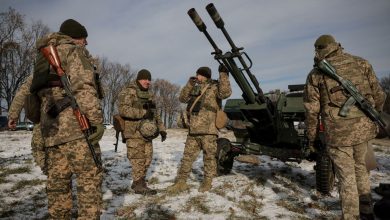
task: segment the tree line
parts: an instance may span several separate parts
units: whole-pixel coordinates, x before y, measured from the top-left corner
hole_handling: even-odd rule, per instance
[[[33,71],[37,51],[35,45],[36,40],[51,32],[48,26],[39,21],[32,21],[31,24],[27,23],[25,18],[26,17],[10,7],[6,12],[0,12],[0,116],[4,112],[8,111],[16,92],[26,79]],[[134,69],[128,64],[122,64],[110,61],[104,57],[94,57],[94,62],[100,75],[101,85],[104,92],[104,97],[102,101],[102,105],[104,116],[104,121],[108,123],[112,122],[113,115],[117,113],[117,103],[119,92],[134,79],[138,71]],[[175,126],[175,119],[181,110],[178,98],[181,87],[163,79],[157,79],[152,82],[152,91],[156,97],[157,103],[157,107],[166,126],[170,128]]]

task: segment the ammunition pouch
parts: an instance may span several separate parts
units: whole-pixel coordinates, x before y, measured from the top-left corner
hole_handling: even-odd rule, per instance
[[[70,106],[71,106],[71,99],[67,96],[57,101],[49,107],[46,113],[47,113],[50,117],[55,118],[64,110]]]

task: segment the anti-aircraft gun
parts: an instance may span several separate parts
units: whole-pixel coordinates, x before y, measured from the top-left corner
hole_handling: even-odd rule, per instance
[[[227,128],[233,131],[236,138],[235,142],[229,140],[225,138],[218,138],[218,146],[217,156],[218,164],[218,174],[228,174],[232,169],[234,158],[239,155],[267,155],[278,159],[282,161],[289,161],[300,162],[304,159],[312,160],[316,159],[316,185],[319,192],[326,194],[333,188],[334,180],[334,174],[332,170],[332,164],[325,150],[323,132],[319,132],[319,136],[315,144],[316,152],[313,156],[308,145],[308,140],[305,131],[305,112],[303,104],[303,93],[304,85],[288,85],[289,92],[273,94],[264,94],[255,76],[251,73],[252,61],[242,47],[237,47],[224,27],[224,22],[212,2],[205,7],[217,28],[221,30],[231,47],[231,51],[224,52],[220,49],[207,31],[206,26],[194,8],[192,8],[187,12],[197,27],[206,37],[212,46],[214,50],[211,54],[218,63],[225,65],[243,93],[241,99],[227,99],[224,109],[230,121]],[[272,100],[272,96],[277,98]]]

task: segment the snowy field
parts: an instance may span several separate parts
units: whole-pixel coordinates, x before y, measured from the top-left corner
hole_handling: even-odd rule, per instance
[[[105,173],[103,187],[103,197],[104,209],[100,219],[232,219],[336,219],[341,215],[336,187],[329,196],[322,196],[316,193],[315,186],[314,163],[305,161],[301,163],[284,163],[266,156],[259,156],[260,164],[256,165],[241,163],[235,160],[231,175],[221,176],[214,179],[212,191],[200,194],[197,190],[203,177],[203,166],[201,154],[193,165],[193,169],[188,182],[191,187],[189,191],[176,195],[171,195],[164,190],[173,183],[183,152],[186,135],[186,130],[176,129],[168,130],[168,139],[162,143],[158,137],[154,142],[154,158],[148,173],[148,178],[150,186],[158,191],[157,195],[145,196],[134,194],[130,188],[131,184],[131,168],[127,159],[125,144],[119,143],[118,152],[114,152],[115,130],[107,129],[101,143]],[[0,133],[0,219],[45,219],[47,215],[47,203],[45,189],[46,178],[34,163],[30,150],[31,132],[25,131],[5,131]],[[390,183],[390,150],[388,141],[374,141],[374,147],[379,169],[371,172],[372,189],[381,182]],[[225,130],[220,135],[232,139],[231,134]],[[374,200],[378,201],[381,197],[372,191]]]

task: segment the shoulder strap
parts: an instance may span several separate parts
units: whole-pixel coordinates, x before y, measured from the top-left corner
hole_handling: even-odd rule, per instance
[[[195,105],[203,95],[209,86],[211,84],[207,84],[203,89],[201,92],[201,93],[194,101],[189,111],[189,113],[191,113]]]

